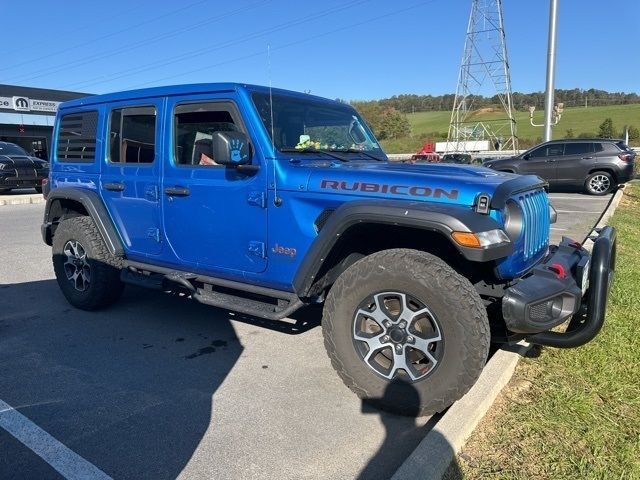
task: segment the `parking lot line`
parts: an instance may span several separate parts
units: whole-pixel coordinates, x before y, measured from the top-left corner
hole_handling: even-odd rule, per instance
[[[557,210],[558,213],[574,213],[593,214],[600,214],[603,212],[599,211],[591,211],[573,210]]]
[[[0,426],[40,457],[67,479],[72,480],[80,479],[95,480],[112,480],[109,476],[92,464],[78,455],[5,402],[0,399]]]
[[[548,194],[549,198],[553,200],[573,200],[584,201],[588,200],[593,201],[599,201],[606,200],[610,197],[603,197],[585,196],[587,195],[581,196],[554,196],[554,194]]]

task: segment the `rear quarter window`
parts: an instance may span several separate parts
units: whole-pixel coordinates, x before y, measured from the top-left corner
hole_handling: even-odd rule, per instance
[[[93,163],[95,160],[98,111],[86,111],[66,114],[60,117],[57,138],[56,157],[58,162],[67,163]]]
[[[602,143],[597,143],[595,144],[596,152],[601,152],[605,154],[613,154],[617,155],[620,151],[620,149],[616,144],[609,142],[600,142]],[[624,142],[620,142],[618,143],[622,143]]]

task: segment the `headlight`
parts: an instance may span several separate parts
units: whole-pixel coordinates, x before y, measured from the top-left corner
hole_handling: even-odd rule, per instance
[[[509,243],[510,239],[504,231],[500,229],[495,229],[489,231],[472,233],[474,232],[464,232],[456,231],[452,233],[452,237],[459,245],[474,248],[484,248],[504,243]]]
[[[518,204],[515,201],[509,200],[506,204],[504,215],[505,219],[504,227],[511,240],[515,241],[520,235],[522,231],[523,223],[522,211]]]

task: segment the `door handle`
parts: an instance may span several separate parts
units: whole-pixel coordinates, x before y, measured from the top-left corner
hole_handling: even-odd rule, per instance
[[[190,195],[190,191],[188,188],[178,187],[168,187],[164,189],[164,193],[169,196],[176,196],[183,197],[188,196]]]
[[[115,183],[107,183],[103,184],[103,188],[110,191],[120,191],[120,192],[125,190],[125,185],[121,183],[117,183],[113,182]]]
[[[545,163],[553,163],[557,161],[553,159],[548,159],[550,160],[546,160]]]
[[[595,157],[591,156],[584,156],[586,157],[582,157],[582,159],[592,159]]]

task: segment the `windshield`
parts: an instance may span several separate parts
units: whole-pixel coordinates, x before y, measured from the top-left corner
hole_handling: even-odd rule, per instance
[[[26,151],[17,145],[9,143],[0,143],[0,155],[27,155]]]
[[[304,99],[278,94],[272,95],[273,113],[271,113],[270,94],[255,92],[252,98],[270,138],[273,132],[273,141],[276,148],[281,151],[328,151],[370,154],[381,160],[384,154],[373,135],[354,109],[350,105],[329,104],[311,99]],[[270,122],[273,115],[273,130]]]

